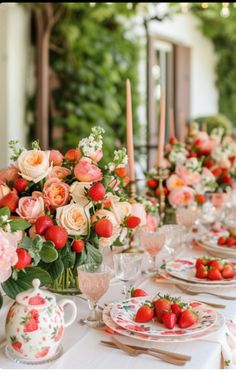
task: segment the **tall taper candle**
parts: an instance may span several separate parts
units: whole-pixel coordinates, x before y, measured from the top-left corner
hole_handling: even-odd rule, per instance
[[[165,138],[165,120],[166,114],[165,116],[166,108],[166,92],[164,88],[161,95],[160,110],[160,119],[159,123],[158,140],[157,166],[159,167],[163,167],[164,154]]]
[[[169,113],[169,136],[171,137],[175,137],[175,129],[174,116],[174,112],[173,108],[170,108]]]
[[[135,181],[135,176],[134,155],[133,134],[132,109],[132,104],[131,87],[129,79],[127,79],[126,82],[126,124],[127,144],[128,164],[130,181],[133,182]]]

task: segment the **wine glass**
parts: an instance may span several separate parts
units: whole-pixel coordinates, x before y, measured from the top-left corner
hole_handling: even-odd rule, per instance
[[[133,253],[129,252],[131,253],[118,253],[113,255],[114,267],[115,274],[117,278],[123,282],[124,284],[123,290],[124,290],[125,299],[129,299],[130,291],[137,277],[140,276],[143,257],[143,253]]]
[[[158,273],[158,268],[156,262],[157,254],[162,248],[165,242],[165,238],[166,238],[164,233],[159,231],[149,231],[141,228],[140,233],[140,239],[142,244],[144,248],[148,253],[150,257],[152,262],[151,267],[144,271],[143,272],[143,273],[153,275]]]
[[[175,259],[175,250],[180,247],[184,241],[184,237],[185,229],[183,226],[176,224],[166,224],[159,228],[159,232],[164,233],[165,235],[165,244],[164,246],[173,259]]]
[[[194,224],[197,220],[200,214],[200,209],[195,205],[191,205],[187,206],[180,206],[176,208],[176,216],[177,224],[184,226],[186,228],[185,241],[187,241],[191,240],[192,236],[191,235],[191,229]]]
[[[81,291],[86,297],[88,301],[90,312],[87,318],[81,321],[91,326],[98,326],[102,325],[101,314],[100,316],[97,310],[97,303],[100,298],[104,295],[107,290],[109,286],[110,280],[110,268],[107,266],[102,264],[100,265],[93,263],[89,263],[77,267],[78,277],[78,281],[79,287]]]

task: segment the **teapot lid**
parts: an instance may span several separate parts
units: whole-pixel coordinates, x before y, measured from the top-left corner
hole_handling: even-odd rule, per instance
[[[57,303],[56,302],[55,296],[48,292],[40,289],[40,280],[35,278],[32,282],[33,288],[30,289],[26,291],[19,293],[16,297],[16,302],[22,305],[27,306],[31,306],[43,308],[43,307],[47,307],[53,303]]]

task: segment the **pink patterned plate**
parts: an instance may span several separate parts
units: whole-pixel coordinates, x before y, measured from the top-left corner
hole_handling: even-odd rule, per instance
[[[228,231],[223,231],[219,232],[210,232],[206,234],[198,241],[200,245],[204,247],[208,252],[220,257],[229,258],[236,258],[236,247],[220,246],[217,242],[219,237],[224,236],[228,237],[229,233]]]
[[[171,330],[167,329],[163,324],[157,322],[155,318],[151,321],[146,323],[139,323],[134,321],[135,316],[139,308],[148,300],[150,301],[152,299],[145,297],[140,298],[132,298],[122,302],[114,304],[112,308],[110,313],[113,320],[116,324],[127,330],[132,331],[138,332],[145,335],[150,336],[160,337],[167,336],[177,336],[181,334],[189,335],[193,335],[203,331],[213,326],[216,321],[217,316],[215,311],[207,306],[199,302],[194,301],[190,301],[186,302],[194,311],[198,313],[198,320],[195,324],[188,328],[184,329],[179,328],[177,325]]]
[[[108,305],[108,306],[104,308],[103,315],[103,320],[106,326],[116,333],[124,336],[143,341],[143,342],[147,341],[152,342],[164,343],[177,342],[187,342],[192,341],[209,336],[211,334],[221,329],[224,325],[225,321],[223,315],[217,313],[217,319],[215,324],[208,329],[200,332],[198,334],[192,335],[181,334],[175,335],[177,334],[166,336],[150,336],[140,333],[136,331],[132,331],[125,329],[118,325],[114,322],[110,315],[110,311],[112,306]]]

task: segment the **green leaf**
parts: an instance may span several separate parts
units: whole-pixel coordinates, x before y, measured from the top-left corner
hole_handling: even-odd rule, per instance
[[[31,249],[33,245],[33,243],[32,239],[27,236],[25,236],[22,241],[21,243],[21,247],[22,247],[26,249]]]
[[[21,219],[14,219],[9,222],[11,229],[12,233],[13,232],[20,230],[25,230],[29,228],[30,226],[31,228],[31,224],[25,220]]]
[[[57,260],[51,263],[48,263],[40,262],[40,267],[47,271],[49,273],[50,273],[51,278],[54,280],[60,275],[62,274],[64,270],[64,266],[62,261],[59,257]]]
[[[67,245],[61,250],[60,251],[60,259],[61,259],[63,263],[65,268],[69,268],[74,266],[75,262],[75,259],[76,255],[74,251],[73,252],[69,244],[67,242]]]
[[[96,248],[93,246],[92,246],[88,241],[86,245],[87,257],[87,263],[94,263],[101,264],[103,259],[101,252]]]
[[[0,295],[0,310],[3,304],[3,298],[1,292]]]
[[[36,278],[40,280],[41,282],[41,286],[47,285],[51,283],[52,279],[48,272],[38,267],[27,267],[29,268],[25,268],[25,270],[18,273],[18,277],[17,281],[11,278],[6,281],[2,284],[2,288],[9,297],[14,299],[19,293],[28,289],[32,288],[32,281]]]
[[[41,249],[42,246],[44,242],[41,236],[39,235],[35,235],[34,239],[33,240],[33,246],[39,249]]]
[[[54,247],[48,246],[44,243],[42,248],[40,252],[40,257],[43,262],[48,263],[54,262],[58,257],[58,252]]]
[[[0,208],[0,216],[7,216],[9,218],[11,214],[11,213],[8,207],[2,207],[4,208]]]

